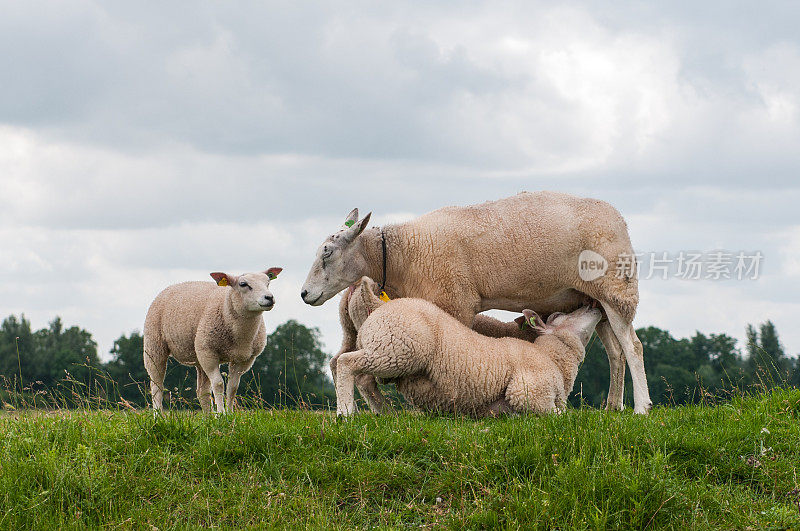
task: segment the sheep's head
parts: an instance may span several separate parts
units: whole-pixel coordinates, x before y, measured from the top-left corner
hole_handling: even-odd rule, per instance
[[[593,308],[587,305],[580,308],[568,314],[557,312],[550,315],[546,322],[537,314],[529,309],[523,310],[524,320],[525,324],[535,330],[538,334],[542,335],[551,334],[559,330],[566,330],[576,335],[585,347],[587,345],[596,326],[602,317],[602,311],[598,308]]]
[[[356,244],[358,236],[363,232],[369,221],[371,213],[367,214],[362,220],[358,220],[358,209],[353,209],[346,219],[342,228],[328,237],[318,249],[317,253],[301,292],[302,300],[313,307],[321,305],[342,290],[359,280],[366,270],[367,265]]]
[[[353,286],[353,291],[350,297],[348,305],[348,312],[356,330],[360,329],[362,324],[369,316],[372,312],[384,303],[378,296],[380,290],[377,284],[371,278],[364,276],[361,281]]]
[[[256,273],[247,273],[236,276],[221,272],[212,272],[211,276],[219,286],[225,286],[232,290],[240,299],[244,308],[249,311],[260,312],[271,310],[275,305],[274,297],[269,288],[269,284],[283,269],[278,267],[272,267],[265,271]]]

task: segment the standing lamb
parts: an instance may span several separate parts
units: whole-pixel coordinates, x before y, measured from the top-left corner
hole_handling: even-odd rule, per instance
[[[598,324],[597,331],[609,357],[611,375],[607,409],[622,409],[625,361],[631,369],[636,413],[646,413],[651,405],[644,367],[642,347],[632,325],[638,302],[638,282],[634,255],[624,219],[610,204],[598,200],[581,198],[558,192],[524,192],[515,196],[474,206],[442,208],[409,222],[364,231],[371,215],[359,220],[357,208],[349,215],[343,228],[327,238],[320,247],[300,295],[307,304],[320,305],[363,276],[384,280],[382,286],[391,298],[418,297],[432,302],[467,326],[471,326],[477,313],[489,309],[501,309],[517,312],[529,307],[542,315],[572,311],[582,306],[588,295],[600,303],[608,319]],[[579,258],[585,250],[603,267],[590,277],[580,274]]]
[[[355,414],[354,379],[361,375],[392,379],[400,393],[414,405],[426,410],[451,412],[478,416],[526,412],[545,413],[563,409],[585,354],[585,348],[603,313],[599,309],[585,306],[568,314],[552,313],[546,324],[531,310],[524,310],[526,322],[541,335],[532,343],[514,338],[490,338],[471,330],[432,303],[421,299],[403,298],[383,304],[371,313],[359,330],[356,351],[341,354],[336,364],[337,413],[346,416]]]
[[[343,330],[343,339],[341,349],[330,361],[331,372],[335,384],[337,373],[336,365],[338,357],[342,354],[354,350],[358,331],[371,313],[384,303],[378,296],[379,292],[377,284],[368,277],[363,277],[360,282],[352,285],[343,293],[339,309],[340,322]],[[520,316],[512,322],[503,322],[486,315],[477,314],[473,323],[472,329],[483,335],[491,337],[514,337],[532,342],[538,336],[532,328],[524,325],[524,317]],[[372,412],[377,414],[383,412],[386,403],[374,377],[368,374],[355,376],[355,385],[368,404]]]
[[[215,282],[185,282],[168,287],[155,298],[147,313],[144,329],[144,364],[151,380],[151,391],[154,410],[162,410],[163,385],[168,358],[172,355],[180,364],[195,366],[197,373],[197,396],[204,413],[211,410],[211,389],[218,414],[232,409],[241,376],[252,367],[256,357],[262,353],[266,343],[266,331],[262,313],[274,308],[274,296],[269,290],[269,284],[283,269],[274,267],[262,272],[235,276],[219,272],[210,273]],[[223,401],[225,386],[219,365],[229,363],[229,378],[227,392],[227,402]]]

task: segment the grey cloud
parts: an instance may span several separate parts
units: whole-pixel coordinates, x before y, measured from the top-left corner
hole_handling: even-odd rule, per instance
[[[37,3],[15,4],[2,24],[2,67],[9,81],[0,88],[0,120],[20,125],[41,127],[56,137],[112,146],[122,151],[150,150],[169,143],[187,143],[203,152],[226,154],[294,153],[335,158],[414,160],[472,168],[520,170],[588,156],[597,139],[588,135],[595,117],[559,91],[528,58],[517,58],[517,68],[502,66],[499,58],[478,57],[495,44],[482,35],[461,38],[451,36],[457,25],[499,24],[510,35],[536,38],[539,33],[552,30],[542,16],[549,10],[537,4],[509,5],[509,12],[495,11],[478,2],[455,14],[426,3],[404,5],[351,3],[330,6],[299,3],[252,5],[245,11],[209,3],[188,11],[154,4],[90,3],[53,9]],[[696,14],[687,6],[671,6],[658,11],[635,4],[613,11],[572,3],[572,9],[586,12],[593,37],[614,47],[614,31],[657,42],[660,33],[665,44],[677,39],[681,76],[674,81],[694,88],[702,99],[723,97],[726,104],[746,109],[757,101],[741,68],[744,51],[762,50],[783,38],[796,44],[798,40],[778,31],[771,40],[761,27],[741,27],[744,44],[734,46],[731,28],[742,26],[727,5]],[[736,134],[730,144],[713,138],[736,127],[722,116],[712,116],[707,136],[693,138],[698,148],[683,144],[677,164],[654,153],[662,166],[677,170],[678,178],[696,175],[691,165],[708,166],[709,149],[734,156],[730,165],[721,160],[711,161],[718,175],[734,175],[760,167],[764,171],[785,174],[797,141],[771,153],[772,141],[756,143],[750,151],[740,149],[753,139]],[[628,164],[630,120],[641,103],[632,101],[614,110],[620,137],[609,140]],[[677,130],[665,130],[671,143],[696,127],[692,108],[687,116],[677,116]],[[701,27],[727,38],[693,46]],[[691,66],[698,53],[716,53],[723,59],[710,56]],[[736,74],[735,79],[712,68],[718,63]],[[638,171],[651,176],[648,156]],[[779,9],[768,20],[781,19]],[[653,38],[643,29],[655,27]],[[703,178],[719,180],[711,171]],[[764,168],[765,159],[776,167]]]

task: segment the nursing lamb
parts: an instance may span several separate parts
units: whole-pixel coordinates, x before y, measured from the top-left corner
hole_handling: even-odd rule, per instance
[[[585,305],[569,314],[553,313],[545,324],[531,309],[524,312],[527,325],[535,328],[540,335],[533,343],[513,338],[491,338],[473,331],[433,304],[422,299],[404,298],[382,304],[369,315],[358,332],[357,350],[339,355],[336,365],[337,414],[347,416],[355,414],[354,381],[360,374],[392,380],[401,394],[415,406],[425,410],[460,413],[479,417],[496,414],[529,412],[544,413],[560,410],[564,407],[585,354],[585,348],[603,312]]]

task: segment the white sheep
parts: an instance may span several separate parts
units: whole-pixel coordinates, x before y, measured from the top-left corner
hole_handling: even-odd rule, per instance
[[[168,359],[170,355],[181,364],[195,367],[197,374],[197,396],[204,413],[211,410],[211,389],[218,414],[232,409],[241,376],[251,368],[256,358],[264,349],[266,342],[266,331],[262,313],[274,308],[274,296],[269,290],[269,283],[281,272],[281,268],[274,267],[259,273],[248,273],[237,276],[219,272],[210,273],[215,282],[185,282],[165,288],[153,301],[147,313],[144,329],[144,363],[151,381],[151,391],[154,410],[162,410],[163,386]],[[227,362],[229,366],[227,402],[223,401],[225,386],[219,365]]]
[[[545,324],[532,310],[524,310],[526,322],[540,334],[533,343],[515,338],[491,338],[473,331],[433,304],[422,299],[402,298],[379,305],[362,324],[357,337],[358,350],[339,355],[336,365],[337,414],[347,416],[355,414],[354,379],[360,375],[391,379],[401,394],[415,406],[425,410],[482,416],[523,412],[546,413],[563,409],[585,354],[585,348],[602,315],[600,309],[584,306],[569,314],[553,313]],[[365,279],[361,286],[368,286],[371,280]]]
[[[309,305],[320,305],[365,275],[379,281],[391,298],[418,297],[432,302],[467,326],[471,326],[477,313],[490,309],[500,309],[517,312],[529,307],[541,315],[572,311],[582,306],[588,296],[600,303],[607,317],[596,329],[608,355],[611,373],[607,409],[622,409],[625,363],[630,367],[634,390],[634,412],[646,413],[651,406],[643,359],[642,347],[632,325],[639,298],[635,259],[624,218],[610,205],[602,201],[555,192],[523,193],[515,196],[472,206],[442,208],[408,222],[366,230],[370,214],[359,221],[357,208],[348,216],[345,227],[328,237],[319,248],[301,293],[303,300]],[[578,259],[585,250],[594,258],[592,276],[582,275]]]
[[[379,291],[377,284],[367,277],[363,277],[361,281],[352,285],[343,293],[339,308],[340,323],[343,331],[343,338],[340,350],[330,361],[331,375],[336,382],[336,364],[339,355],[355,350],[357,333],[364,321],[383,301],[378,297]],[[481,334],[491,337],[514,337],[532,342],[538,336],[531,327],[523,326],[525,317],[521,316],[510,322],[504,322],[486,315],[478,314],[473,323],[472,329]],[[362,374],[355,377],[355,385],[374,413],[380,413],[384,410],[386,403],[374,377],[368,374]]]

